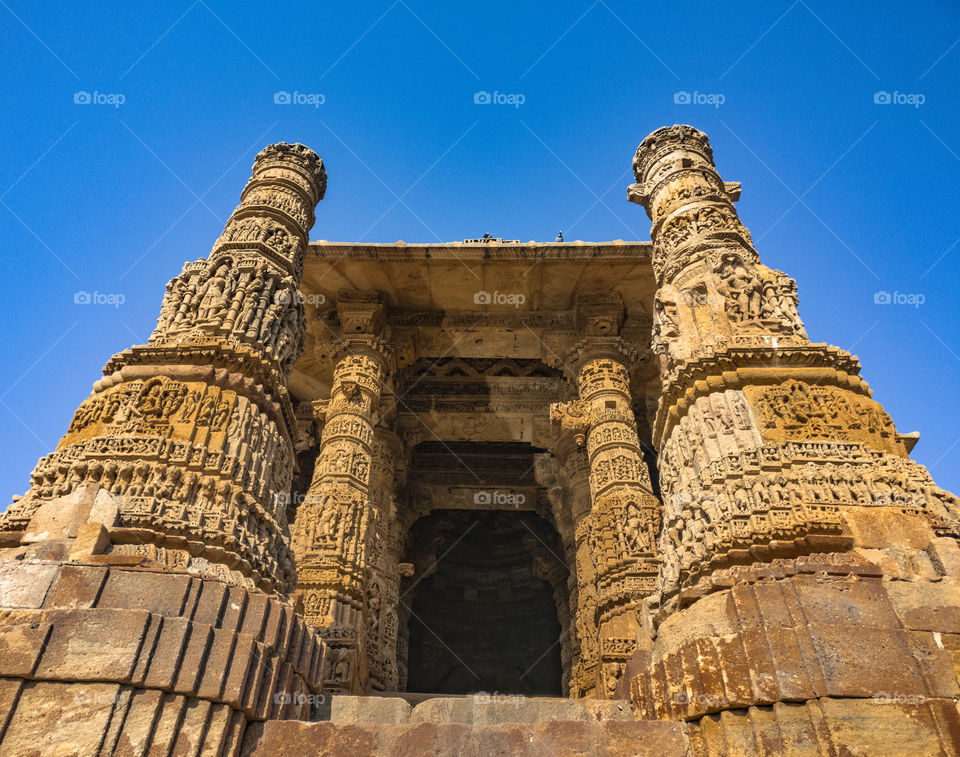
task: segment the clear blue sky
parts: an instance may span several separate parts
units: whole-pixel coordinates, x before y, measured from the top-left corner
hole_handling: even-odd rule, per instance
[[[497,0],[467,5],[431,0],[273,4],[203,0],[152,4],[1,1],[0,6],[3,117],[0,121],[0,238],[2,244],[4,365],[0,397],[2,497],[25,491],[36,458],[52,450],[110,355],[146,338],[154,325],[165,283],[187,261],[206,255],[238,198],[257,150],[271,141],[300,141],[314,148],[327,164],[330,185],[311,238],[341,241],[450,241],[483,234],[548,242],[562,228],[568,240],[649,239],[645,211],[625,201],[633,152],[644,135],[662,125],[688,122],[709,133],[722,177],[744,183],[739,210],[767,264],[786,271],[798,280],[801,311],[811,338],[850,349],[862,359],[865,377],[900,429],[922,433],[915,455],[943,486],[960,492],[958,284],[960,280],[960,88],[960,3],[874,2],[631,3],[620,0],[538,3]],[[74,304],[76,291],[124,296],[121,306]],[[923,304],[874,304],[877,291],[922,296]],[[522,96],[523,104],[474,104],[479,91]],[[276,92],[299,93],[301,103],[275,104]],[[705,103],[674,103],[679,91]],[[876,92],[889,92],[891,103],[875,103]]]

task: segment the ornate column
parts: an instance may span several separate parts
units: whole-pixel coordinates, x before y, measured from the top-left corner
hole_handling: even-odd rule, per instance
[[[321,160],[308,147],[280,143],[266,148],[255,159],[252,176],[209,257],[190,263],[168,284],[156,329],[148,341],[111,358],[56,449],[37,464],[28,493],[0,516],[0,568],[5,588],[0,599],[0,629],[8,653],[0,665],[0,695],[7,704],[2,748],[9,753],[35,752],[38,744],[60,744],[79,755],[145,750],[151,743],[194,753],[219,753],[225,744],[239,744],[247,722],[309,716],[308,694],[321,691],[324,645],[297,616],[285,593],[295,585],[286,511],[294,463],[296,418],[285,382],[304,345],[304,311],[296,294],[315,205],[325,192],[326,176]]]
[[[368,579],[366,609],[366,650],[368,665],[367,691],[398,691],[398,664],[397,659],[399,616],[400,556],[401,546],[396,538],[393,523],[397,510],[395,495],[397,470],[395,464],[401,454],[402,445],[397,435],[385,425],[379,425],[374,430],[373,460],[370,493],[371,505],[376,516],[369,559],[370,573]]]
[[[636,650],[642,634],[638,613],[643,597],[654,590],[659,567],[655,541],[660,528],[660,504],[653,491],[637,433],[628,367],[635,361],[635,350],[615,334],[622,319],[622,307],[600,307],[593,302],[579,308],[585,337],[577,346],[571,358],[577,382],[578,400],[551,406],[552,419],[571,432],[577,445],[585,445],[589,467],[591,510],[576,523],[578,581],[582,603],[578,603],[578,630],[582,636],[577,676],[581,678],[592,663],[582,646],[591,644],[583,613],[587,613],[595,591],[598,665],[592,687],[583,679],[574,688],[608,698],[612,696],[627,659]],[[581,555],[589,553],[590,566]]]
[[[908,454],[883,408],[872,400],[856,359],[838,348],[809,342],[798,315],[794,280],[763,265],[733,206],[740,185],[725,184],[716,172],[707,136],[687,125],[658,129],[642,143],[633,162],[638,183],[630,187],[629,199],[644,204],[653,222],[654,266],[658,287],[655,299],[654,347],[661,357],[662,396],[653,433],[659,451],[668,543],[660,586],[664,600],[705,577],[713,567],[811,549],[830,550],[838,546],[841,504],[870,501],[870,487],[862,480],[863,466],[876,467],[872,451],[880,454],[885,469],[900,469]],[[909,474],[913,485],[933,484],[915,465]],[[805,460],[830,461],[819,472],[804,464]],[[815,439],[830,443],[828,447],[802,444]]]
[[[572,668],[567,686],[569,697],[580,698],[594,694],[599,671],[596,580],[585,518],[591,511],[590,474],[589,458],[584,448],[585,438],[578,445],[573,434],[568,434],[556,445],[555,452],[561,464],[561,472],[563,507],[571,515],[571,537],[564,542],[568,565],[570,569],[567,579],[567,588],[570,599]]]
[[[908,459],[904,441],[861,377],[857,359],[835,347],[809,342],[797,312],[796,285],[784,274],[763,265],[733,206],[740,185],[725,184],[717,173],[707,136],[690,126],[674,126],[656,130],[638,147],[629,199],[644,205],[652,221],[653,267],[657,282],[653,344],[660,357],[662,389],[653,435],[658,450],[665,519],[659,545],[663,565],[656,594],[647,600],[658,636],[642,672],[631,681],[631,695],[642,716],[696,720],[704,714],[781,702],[818,702],[823,697],[845,697],[835,716],[853,716],[881,690],[909,691],[931,700],[956,690],[956,676],[931,674],[935,660],[951,669],[937,638],[944,625],[933,622],[917,626],[909,608],[924,605],[928,582],[960,580],[956,499],[936,487],[925,470]],[[953,589],[937,595],[944,606],[958,606]],[[856,660],[871,660],[871,674],[864,674]],[[888,590],[888,578],[904,582]],[[936,566],[922,566],[935,553]]]
[[[314,221],[314,205],[323,195],[326,179],[321,160],[307,147],[280,143],[264,149],[256,158],[253,174],[210,257],[189,264],[168,284],[156,330],[147,345],[134,347],[110,359],[91,396],[81,404],[56,451],[38,462],[28,494],[3,514],[2,529],[23,535],[24,542],[47,542],[57,534],[42,523],[65,518],[65,509],[79,509],[72,518],[86,520],[95,501],[97,519],[109,530],[110,552],[140,555],[156,563],[192,570],[244,585],[283,591],[292,575],[285,510],[278,496],[289,489],[294,463],[295,420],[285,381],[304,344],[304,313],[296,295],[308,232]],[[85,492],[79,503],[63,499],[81,489]]]
[[[396,459],[395,491],[397,508],[395,516],[391,518],[389,548],[398,565],[397,601],[396,605],[398,625],[396,653],[397,671],[397,691],[407,691],[409,652],[409,636],[412,608],[411,583],[403,580],[413,578],[415,568],[413,562],[400,562],[409,558],[409,535],[411,527],[423,513],[414,505],[413,498],[407,485],[412,451],[422,440],[424,427],[417,417],[408,412],[399,416],[396,422],[401,451]],[[397,385],[396,389],[402,397],[404,388]],[[407,590],[401,591],[405,585]]]
[[[344,691],[363,693],[369,675],[366,636],[382,604],[382,586],[373,573],[379,555],[383,554],[389,512],[383,512],[392,500],[392,487],[384,483],[392,475],[392,460],[382,458],[389,452],[389,444],[380,444],[375,451],[375,428],[383,413],[382,400],[391,370],[390,350],[380,337],[383,326],[383,304],[378,296],[341,292],[339,305],[341,328],[332,385],[314,475],[304,506],[298,510],[294,528],[294,545],[298,569],[298,593],[303,598],[305,619],[317,628],[333,650],[329,686]]]

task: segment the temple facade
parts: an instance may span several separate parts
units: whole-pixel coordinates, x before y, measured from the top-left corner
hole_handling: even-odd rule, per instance
[[[0,754],[388,754],[420,748],[444,754],[544,754],[954,754],[960,751],[960,502],[908,456],[917,435],[899,433],[863,379],[856,356],[809,340],[801,321],[794,279],[764,265],[735,209],[741,186],[720,179],[706,135],[688,125],[654,131],[637,148],[628,195],[652,219],[651,242],[525,242],[488,237],[447,244],[343,244],[308,241],[327,178],[320,157],[302,145],[272,144],[257,156],[249,183],[209,256],[188,264],[167,286],[151,339],[111,358],[55,450],[37,463],[27,492],[0,515]]]

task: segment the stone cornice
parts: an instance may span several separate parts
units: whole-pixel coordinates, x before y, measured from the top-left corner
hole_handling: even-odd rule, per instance
[[[458,242],[430,244],[341,243],[322,241],[310,243],[307,250],[307,258],[318,258],[338,260],[384,260],[417,263],[427,260],[492,260],[598,262],[621,260],[649,260],[652,253],[652,242],[618,241],[609,242],[527,243],[469,244]]]

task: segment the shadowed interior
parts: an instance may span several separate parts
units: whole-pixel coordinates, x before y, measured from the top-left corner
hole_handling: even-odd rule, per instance
[[[557,610],[550,584],[535,575],[534,552],[538,544],[556,545],[557,535],[550,525],[533,513],[521,512],[452,510],[436,512],[414,523],[410,537],[413,564],[435,564],[435,570],[415,586],[410,604],[408,691],[463,694],[483,691],[531,695],[560,696],[562,671]]]

